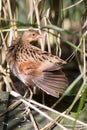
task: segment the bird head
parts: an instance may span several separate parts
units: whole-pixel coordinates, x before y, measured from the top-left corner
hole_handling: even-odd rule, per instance
[[[29,42],[33,42],[39,40],[37,39],[42,38],[42,35],[38,32],[35,30],[31,29],[23,33],[22,38],[23,41],[25,41],[25,40]]]

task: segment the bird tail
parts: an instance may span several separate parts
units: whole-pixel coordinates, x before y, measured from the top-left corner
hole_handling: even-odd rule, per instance
[[[64,73],[60,70],[56,71],[46,72],[42,72],[42,75],[39,77],[33,79],[34,84],[41,89],[46,92],[46,93],[51,95],[55,97],[59,97],[59,94],[62,94],[66,88],[68,84],[67,78],[66,77]]]

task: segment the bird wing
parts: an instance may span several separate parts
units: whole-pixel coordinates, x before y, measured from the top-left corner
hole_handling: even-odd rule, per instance
[[[34,46],[30,45],[29,48],[29,52],[31,53],[31,57],[35,58],[33,59],[35,60],[46,61],[46,60],[50,62],[56,63],[60,63],[65,64],[66,62],[58,57],[59,56],[55,56],[51,54],[46,51],[42,51],[42,50]]]
[[[22,62],[19,67],[19,72],[17,71],[18,78],[28,86],[28,85],[32,85],[34,84],[42,90],[46,92],[46,93],[51,95],[55,97],[59,97],[59,94],[62,94],[65,90],[68,85],[68,83],[67,79],[65,75],[62,71],[61,69],[54,71],[48,71],[48,68],[47,71],[44,69],[45,68],[48,66],[45,67],[45,65],[43,69],[42,70],[42,65],[39,64],[37,65],[33,63],[29,62]],[[40,68],[41,66],[41,70]]]
[[[32,62],[36,64],[38,62],[40,64],[40,68],[43,68],[43,71],[52,71],[57,70],[62,68],[63,64],[67,64],[65,63],[67,62],[61,59],[57,56],[55,56],[45,51],[43,51],[40,49],[34,46],[30,45],[30,46],[26,47],[28,46],[24,47],[27,49],[24,50],[27,50],[23,53],[22,53],[24,58],[25,55],[27,58],[27,62],[31,61]],[[29,50],[28,48],[29,47]]]
[[[22,79],[26,85],[32,85],[33,83],[42,90],[51,95],[55,97],[59,97],[59,94],[64,92],[64,91],[66,88],[68,84],[68,83],[67,79],[65,75],[62,71],[61,69],[62,65],[66,62],[62,60],[59,57],[55,56],[52,55],[45,51],[42,51],[36,47],[30,46],[28,50],[26,46],[26,50],[28,57],[27,61],[21,62],[20,62],[19,66],[19,70],[21,73],[19,74]]]
[[[9,48],[8,58],[8,62],[10,65],[10,67],[13,72],[21,81],[27,85],[32,85],[33,83],[38,87],[47,93],[53,96],[58,97],[60,93],[63,93],[68,83],[67,84],[67,79],[65,75],[61,70],[62,65],[67,63],[59,58],[60,57],[54,56],[45,51],[43,51],[40,49],[36,47],[30,45],[30,48],[29,46],[25,46],[24,50],[21,46],[21,50],[19,50],[18,49],[18,47],[16,45]],[[17,50],[19,51],[17,53]],[[14,48],[15,46],[15,50]],[[20,49],[20,46],[19,48]]]
[[[59,70],[55,72],[54,71],[52,72],[44,72],[38,77],[34,77],[32,80],[36,86],[43,90],[44,91],[48,94],[49,94],[55,97],[59,97],[59,94],[62,94],[65,90],[68,85],[68,82],[66,77],[64,73],[60,70]]]

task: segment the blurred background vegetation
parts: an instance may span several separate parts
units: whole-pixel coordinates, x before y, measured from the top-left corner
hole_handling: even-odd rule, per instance
[[[38,129],[45,130],[51,129],[56,130],[66,129],[75,130],[87,130],[86,122],[87,124],[87,116],[86,118],[87,108],[86,100],[87,92],[87,42],[86,38],[87,32],[87,4],[87,0],[0,0],[0,94],[1,92],[0,101],[1,101],[0,106],[1,118],[0,122],[3,130],[5,125],[1,122],[7,122],[5,129],[12,129],[16,130],[21,129],[25,130],[31,129],[40,130]],[[34,88],[34,94],[33,99],[49,107],[56,109],[56,111],[65,112],[66,115],[72,116],[75,120],[74,122],[69,119],[59,116],[58,121],[64,128],[60,126],[53,127],[55,123],[48,124],[49,120],[42,119],[43,117],[37,116],[34,110],[33,114],[35,118],[34,119],[38,125],[34,125],[34,120],[33,122],[30,115],[31,122],[29,126],[28,120],[21,116],[21,112],[19,112],[18,107],[11,113],[7,115],[6,111],[9,111],[7,107],[11,105],[15,99],[5,93],[11,92],[13,90],[17,92],[22,94],[22,97],[26,92],[26,87],[15,77],[11,73],[7,64],[6,59],[6,55],[7,47],[11,45],[11,41],[16,39],[15,38],[20,35],[26,30],[32,27],[38,29],[40,33],[43,33],[45,38],[40,41],[40,46],[42,50],[46,50],[50,53],[57,55],[63,59],[67,61],[67,65],[64,66],[64,70],[69,81],[69,85],[67,89],[63,95],[58,99],[56,99],[46,94],[43,95],[41,91]],[[46,109],[47,113],[55,119],[56,117],[55,112],[49,114]],[[10,110],[13,110],[18,104],[11,106]],[[5,110],[5,115],[3,114],[4,110],[2,107],[2,104],[7,106],[4,106]],[[83,122],[76,123],[77,118]],[[6,98],[6,105],[3,101],[4,98]],[[18,118],[19,125],[16,120],[13,120]],[[45,110],[42,109],[43,113]],[[10,102],[11,103],[7,103],[7,101]],[[24,121],[19,120],[25,120]]]

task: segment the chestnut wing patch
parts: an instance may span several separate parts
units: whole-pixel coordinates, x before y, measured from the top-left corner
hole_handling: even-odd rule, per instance
[[[41,64],[37,62],[38,63],[31,61],[25,61],[18,64],[18,73],[22,74],[31,75],[36,75],[38,66]]]

